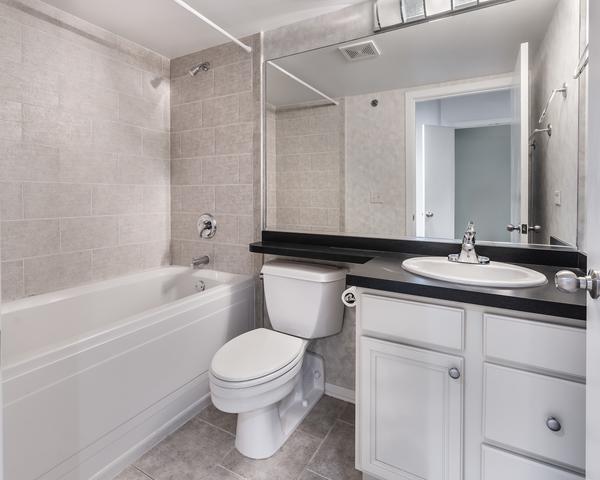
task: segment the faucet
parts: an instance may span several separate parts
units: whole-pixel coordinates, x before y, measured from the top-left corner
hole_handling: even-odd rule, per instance
[[[192,264],[191,262],[190,266],[192,269],[197,270],[202,268],[202,266],[208,265],[210,261],[209,257],[205,255],[205,256],[196,257],[192,259]]]
[[[476,230],[473,221],[469,221],[469,223],[463,237],[461,252],[458,254],[452,254],[448,256],[448,260],[452,262],[472,264],[489,264],[491,260],[487,257],[477,255],[475,250],[476,238]]]

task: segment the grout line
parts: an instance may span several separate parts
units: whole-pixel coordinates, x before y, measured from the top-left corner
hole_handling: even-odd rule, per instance
[[[237,478],[241,479],[242,480],[246,480],[246,477],[244,477],[228,469],[221,464],[219,464],[218,463],[217,468],[220,468],[233,475]]]
[[[141,469],[136,466],[135,464],[131,464],[131,467],[138,471],[148,478],[148,479],[153,480],[154,480],[153,477],[152,477],[145,472]]]
[[[307,467],[305,470],[317,476],[326,480],[330,480],[329,478],[322,475],[317,472],[316,472],[312,470]]]
[[[200,421],[221,431],[235,438],[235,434],[233,434],[230,432],[218,426],[211,423],[204,419],[199,417],[200,416],[197,416],[193,418],[195,418]]]

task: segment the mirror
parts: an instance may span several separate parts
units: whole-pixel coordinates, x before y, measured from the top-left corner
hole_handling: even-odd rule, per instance
[[[579,80],[574,79],[580,53],[580,8],[578,0],[514,0],[427,22],[418,23],[342,44],[330,46],[266,62],[265,120],[266,124],[266,201],[265,229],[391,238],[417,237],[461,239],[469,219],[475,222],[479,241],[576,245],[578,226],[578,184],[580,109]]]

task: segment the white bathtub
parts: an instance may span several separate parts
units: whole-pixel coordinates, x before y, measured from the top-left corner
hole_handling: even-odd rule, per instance
[[[15,301],[2,306],[2,359],[6,480],[79,480],[110,478],[139,454],[191,417],[208,402],[209,389],[207,372],[212,355],[228,340],[252,328],[254,324],[254,285],[251,277],[206,270],[193,271],[183,267],[168,267],[112,280]],[[200,281],[204,282],[206,290],[199,293]]]

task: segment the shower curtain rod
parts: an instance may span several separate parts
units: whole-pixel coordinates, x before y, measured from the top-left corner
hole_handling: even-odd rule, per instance
[[[251,47],[245,44],[218,25],[203,15],[188,4],[182,0],[172,0],[177,4],[191,13],[214,29],[220,33],[225,36],[249,53],[253,52]]]
[[[333,99],[319,90],[294,75],[278,65],[271,61],[268,61],[269,64],[293,80],[297,82],[320,96],[329,102],[337,106],[339,102]]]

